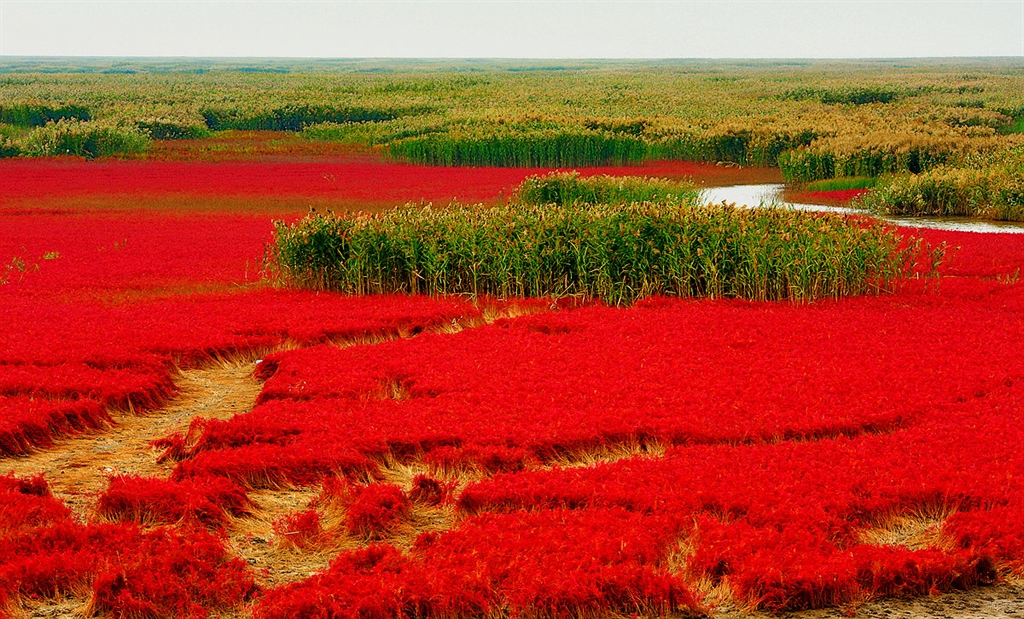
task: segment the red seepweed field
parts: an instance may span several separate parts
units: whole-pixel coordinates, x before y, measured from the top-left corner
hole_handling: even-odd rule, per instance
[[[651,298],[628,308],[530,301],[384,296],[355,297],[276,288],[263,279],[263,257],[274,219],[298,218],[308,207],[373,208],[405,201],[497,201],[536,169],[426,168],[319,154],[296,161],[186,161],[179,151],[160,161],[19,160],[0,163],[0,474],[0,529],[0,616],[22,617],[58,608],[71,614],[122,617],[542,617],[703,615],[735,607],[777,611],[838,606],[852,611],[870,599],[924,596],[1024,577],[1024,283],[1024,235],[905,230],[949,249],[939,277],[907,281],[897,293],[800,304]],[[680,177],[722,171],[683,163],[586,171]],[[194,384],[226,373],[251,390],[248,401],[232,409],[223,383],[204,387],[217,397],[200,402]]]

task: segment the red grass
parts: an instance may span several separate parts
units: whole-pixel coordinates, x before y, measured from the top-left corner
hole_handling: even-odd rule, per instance
[[[920,595],[992,581],[996,560],[1016,566],[1024,533],[1016,516],[1024,461],[1018,454],[1022,438],[1013,413],[1024,403],[1023,285],[950,277],[938,285],[911,286],[901,294],[798,306],[762,303],[649,300],[631,309],[591,308],[519,319],[461,333],[343,349],[317,347],[275,354],[259,407],[241,418],[210,424],[192,457],[181,464],[176,475],[224,474],[247,483],[262,476],[271,453],[277,478],[305,482],[334,472],[372,474],[382,455],[405,458],[421,454],[444,469],[471,466],[484,471],[513,470],[598,446],[653,441],[675,445],[666,458],[630,460],[592,468],[506,473],[468,487],[457,503],[465,515],[508,512],[503,528],[530,521],[535,510],[571,508],[584,514],[614,507],[662,518],[670,537],[693,538],[696,551],[687,563],[687,576],[726,579],[740,596],[766,609],[783,610],[846,604],[867,595]],[[867,546],[857,533],[894,514],[941,508],[963,513],[945,526],[961,549],[951,552]],[[478,532],[471,519],[438,539],[452,539],[451,548],[478,549],[493,543],[494,531]],[[534,591],[523,607],[555,609],[566,589]],[[381,384],[402,384],[408,399],[380,400]],[[428,574],[448,571],[447,558],[431,557]],[[458,599],[472,599],[470,584],[449,584]]]
[[[92,591],[90,606],[93,611],[118,617],[205,617],[208,609],[237,607],[254,592],[254,584],[243,560],[229,556],[220,540],[202,531],[194,530],[182,532],[160,529],[146,532],[133,525],[81,524],[71,518],[70,511],[50,496],[48,490],[38,479],[23,480],[8,476],[0,478],[0,587],[5,597],[58,597],[75,594],[82,589]]]
[[[130,476],[115,476],[110,479],[109,487],[99,498],[96,509],[97,516],[113,521],[137,522],[143,524],[199,524],[206,527],[221,528],[227,525],[229,516],[241,516],[249,513],[253,505],[243,489],[222,478],[210,478],[177,482]]]
[[[346,509],[346,526],[350,534],[375,538],[382,537],[402,521],[408,517],[411,504],[408,496],[396,484],[372,484],[352,490],[353,496]]]
[[[549,168],[435,167],[377,161],[260,162],[102,161],[86,161],[74,159],[9,159],[0,161],[0,174],[6,179],[1,194],[6,201],[49,196],[126,195],[138,200],[157,195],[277,196],[284,195],[327,197],[378,204],[429,201],[445,203],[455,199],[466,202],[491,201],[502,195],[509,196],[526,176],[549,173]],[[653,162],[638,166],[581,168],[583,174],[641,175],[677,178],[738,174],[708,165],[684,162]]]
[[[1024,272],[1024,234],[983,234],[972,232],[958,232],[923,229],[915,229],[913,234],[936,246],[944,242],[948,248],[946,260],[940,266],[940,270],[944,275],[963,277],[1001,278],[1005,281],[1019,281]]]
[[[66,400],[36,399],[23,397],[0,397],[0,457],[28,454],[38,448],[51,447],[55,438],[100,429],[111,423],[110,417],[97,402],[90,400]]]
[[[314,509],[309,509],[298,513],[290,514],[273,522],[273,529],[275,533],[285,546],[292,546],[303,549],[313,547],[319,544],[327,537],[323,529],[319,513]]]
[[[570,617],[578,614],[614,612],[662,615],[672,611],[689,611],[698,607],[697,599],[680,579],[659,572],[655,566],[665,560],[665,550],[671,540],[661,522],[619,510],[598,510],[583,512],[556,510],[514,516],[490,515],[472,519],[451,534],[421,536],[411,555],[405,556],[385,545],[339,555],[328,572],[300,583],[269,591],[253,614],[259,618],[307,616],[342,617],[398,617],[404,613],[419,616],[483,615],[500,610],[517,615],[539,613],[556,617]]]
[[[386,544],[338,556],[327,573],[264,592],[255,616],[438,617],[461,613],[566,616],[615,612],[655,615],[703,608],[687,583],[702,578],[727,582],[739,596],[770,611],[836,605],[874,596],[915,596],[993,581],[998,570],[1024,570],[1024,463],[1019,413],[1024,403],[1024,283],[1024,237],[923,231],[926,241],[962,247],[941,266],[942,280],[911,283],[902,293],[804,305],[652,299],[630,309],[591,307],[511,320],[453,335],[432,335],[343,349],[325,345],[333,340],[406,336],[475,314],[460,300],[395,297],[352,298],[251,286],[271,227],[267,216],[126,211],[127,198],[110,199],[111,210],[39,210],[43,195],[261,195],[268,193],[372,199],[491,199],[530,172],[320,161],[243,163],[12,161],[0,163],[5,208],[0,211],[0,323],[0,458],[51,446],[58,437],[104,429],[107,406],[152,407],[173,396],[176,370],[234,354],[261,354],[287,341],[310,347],[267,355],[256,373],[267,381],[256,410],[228,421],[197,422],[190,437],[165,441],[179,462],[172,481],[116,477],[100,499],[99,514],[115,523],[83,524],[53,498],[41,478],[0,477],[0,602],[92,591],[91,610],[115,616],[198,616],[242,604],[255,592],[251,571],[212,533],[250,508],[244,486],[326,483],[323,501],[343,501],[349,534],[385,540],[420,506],[454,503],[459,522],[452,531],[421,536],[407,555]],[[955,511],[941,527],[951,546],[921,550],[865,544],[859,535],[891,515]],[[666,455],[570,469],[556,466],[596,449],[657,442],[668,447]],[[407,488],[367,481],[388,457],[434,468]],[[315,510],[276,523],[308,546],[329,535]],[[483,478],[454,498],[449,472],[470,468]],[[651,164],[641,169],[660,176],[678,176],[686,165]],[[681,546],[677,570],[669,558]]]

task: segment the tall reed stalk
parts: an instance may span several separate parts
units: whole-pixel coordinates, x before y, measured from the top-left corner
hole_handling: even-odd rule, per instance
[[[883,225],[829,214],[813,214],[773,208],[749,209],[703,205],[695,200],[668,202],[633,202],[626,204],[512,204],[494,207],[456,205],[440,209],[411,206],[377,214],[348,217],[312,215],[292,225],[277,223],[273,258],[285,282],[302,287],[359,294],[385,293],[494,295],[499,297],[585,296],[621,306],[651,295],[769,300],[806,300],[885,291],[911,272],[924,255],[919,242],[909,242]]]

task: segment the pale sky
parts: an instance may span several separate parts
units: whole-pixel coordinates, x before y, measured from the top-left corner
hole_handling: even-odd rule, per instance
[[[1024,0],[940,1],[886,0],[719,1],[477,0],[312,1],[302,0],[232,1],[212,0],[99,1],[93,0],[0,0],[0,56],[143,56],[400,58],[845,58],[981,56],[1012,56],[1024,59]]]

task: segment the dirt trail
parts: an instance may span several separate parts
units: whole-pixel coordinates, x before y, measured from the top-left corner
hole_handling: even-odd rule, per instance
[[[0,471],[24,475],[44,473],[54,495],[64,502],[80,517],[87,517],[99,493],[106,489],[108,479],[111,475],[124,474],[166,478],[173,470],[174,462],[158,464],[156,460],[161,451],[150,447],[150,442],[177,432],[184,432],[195,417],[224,419],[251,410],[262,385],[252,377],[255,361],[219,362],[208,368],[182,371],[176,382],[180,394],[165,407],[141,414],[124,411],[110,413],[116,424],[100,434],[87,435],[61,441],[55,447],[26,456],[0,460]]]

